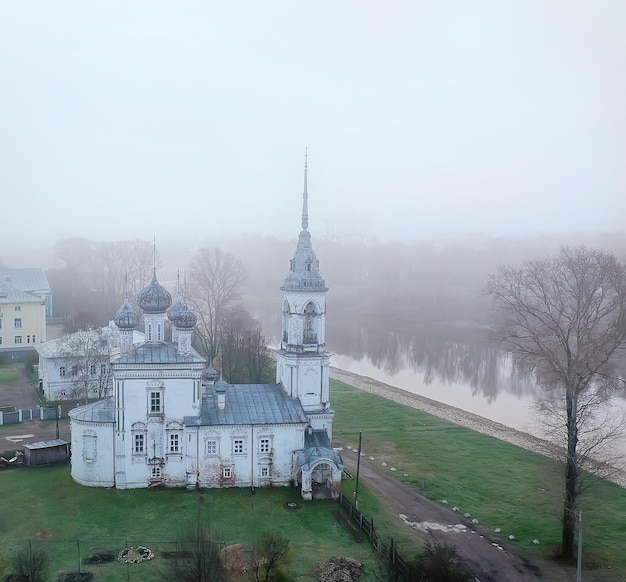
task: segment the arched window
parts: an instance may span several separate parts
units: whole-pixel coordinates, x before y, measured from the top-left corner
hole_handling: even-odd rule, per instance
[[[306,305],[304,312],[303,344],[317,343],[316,322],[317,311],[314,304],[311,302]]]

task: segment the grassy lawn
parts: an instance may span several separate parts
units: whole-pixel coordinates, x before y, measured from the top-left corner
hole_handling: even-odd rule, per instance
[[[179,490],[103,490],[82,487],[72,482],[67,465],[54,468],[7,470],[0,473],[0,558],[8,558],[31,540],[32,545],[46,549],[52,559],[52,572],[78,569],[78,557],[96,551],[118,551],[128,545],[145,545],[157,553],[157,559],[150,563],[125,566],[118,563],[89,566],[99,581],[135,580],[158,581],[163,564],[157,552],[170,548],[183,523],[200,515],[227,544],[241,543],[248,549],[263,532],[279,532],[291,539],[295,558],[290,567],[294,579],[311,580],[311,565],[327,556],[342,555],[355,557],[369,565],[372,581],[376,563],[367,543],[357,544],[331,515],[338,506],[333,502],[301,503],[297,488],[258,489],[254,495],[247,489],[189,491]],[[337,412],[334,438],[356,447],[359,431],[363,431],[363,452],[398,469],[393,475],[429,497],[477,517],[482,526],[492,530],[499,526],[503,539],[511,533],[520,552],[539,560],[546,580],[568,580],[571,575],[545,561],[560,541],[560,495],[562,478],[558,464],[530,452],[358,390],[332,380],[333,407]],[[626,580],[626,489],[599,480],[585,496],[583,511],[585,522],[584,545],[585,581]],[[360,509],[375,520],[378,530],[399,543],[402,553],[410,557],[419,547],[418,535],[388,513],[378,499],[360,485]],[[291,500],[301,504],[301,510],[286,510],[283,505]],[[355,482],[345,481],[344,492],[350,496]]]
[[[52,562],[51,573],[78,569],[78,557],[96,551],[118,551],[127,546],[145,545],[157,553],[157,558],[150,563],[125,565],[115,563],[80,567],[95,572],[98,581],[134,580],[145,581],[158,580],[164,563],[157,552],[174,548],[172,542],[186,521],[199,515],[228,544],[241,543],[250,548],[264,532],[282,533],[291,539],[295,559],[289,567],[295,578],[308,579],[312,565],[325,557],[336,555],[352,556],[374,566],[374,560],[367,542],[357,544],[335,520],[331,512],[339,508],[335,502],[302,503],[297,488],[258,489],[254,495],[247,489],[190,491],[180,490],[133,490],[97,489],[81,487],[71,480],[68,465],[51,468],[3,471],[0,501],[0,556],[8,558],[31,540],[32,545],[47,550]],[[284,504],[291,501],[300,503],[301,509],[285,509]]]
[[[542,456],[367,393],[362,392],[338,381],[332,381],[333,408],[337,411],[333,439],[357,447],[359,430],[363,432],[362,447],[364,454],[397,469],[394,475],[430,498],[440,502],[445,499],[450,507],[457,506],[462,514],[468,512],[479,520],[481,525],[490,529],[501,528],[502,538],[512,534],[522,553],[546,559],[560,543],[560,524],[562,477],[560,465]],[[584,495],[582,506],[585,527],[583,564],[597,568],[594,580],[626,580],[626,490],[608,482],[595,480],[591,489]],[[366,503],[362,501],[361,511],[371,513]],[[534,538],[540,540],[539,546],[533,543]]]
[[[15,365],[2,365],[0,368],[0,385],[10,384],[14,382],[18,379],[19,375],[19,368]]]

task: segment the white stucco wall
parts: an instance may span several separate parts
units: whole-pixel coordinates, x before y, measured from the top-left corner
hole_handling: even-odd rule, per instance
[[[71,419],[71,477],[81,485],[96,487],[111,487],[115,485],[114,471],[113,425],[109,423],[84,422]]]

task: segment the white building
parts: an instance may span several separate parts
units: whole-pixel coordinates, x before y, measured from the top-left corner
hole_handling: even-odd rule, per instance
[[[107,327],[81,331],[36,345],[35,348],[39,355],[39,388],[47,400],[60,400],[101,398],[112,394],[112,377],[110,363],[111,357],[119,354],[119,329],[111,321]],[[143,333],[135,331],[133,335],[133,342],[137,345],[145,341]]]
[[[339,496],[343,468],[341,456],[331,447],[334,412],[330,407],[329,380],[329,353],[325,351],[325,284],[319,272],[319,263],[312,248],[308,224],[306,169],[301,230],[288,276],[283,285],[283,340],[277,354],[277,380],[275,384],[228,384],[196,353],[191,344],[196,317],[184,304],[173,311],[171,295],[158,282],[155,273],[151,282],[138,296],[137,304],[143,312],[145,324],[145,344],[133,346],[132,333],[139,319],[127,299],[114,317],[120,332],[120,355],[112,359],[113,396],[71,411],[72,478],[80,484],[99,487],[136,488],[160,485],[179,487],[250,487],[298,484],[304,499]],[[172,342],[165,342],[166,320],[169,314],[174,329]]]

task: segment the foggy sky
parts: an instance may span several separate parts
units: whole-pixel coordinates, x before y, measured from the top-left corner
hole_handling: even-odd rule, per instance
[[[0,11],[0,188],[3,206],[2,237],[16,240],[44,235],[127,238],[217,233],[257,233],[293,238],[299,229],[304,149],[308,145],[311,230],[320,235],[363,233],[400,239],[465,233],[510,234],[622,229],[626,204],[626,3],[524,0],[516,2],[362,1],[117,2],[51,1],[3,2]]]

